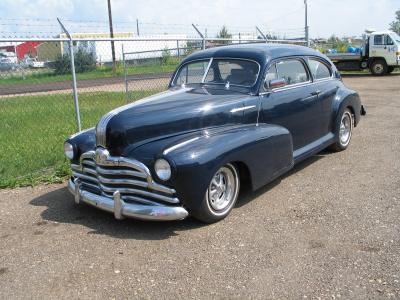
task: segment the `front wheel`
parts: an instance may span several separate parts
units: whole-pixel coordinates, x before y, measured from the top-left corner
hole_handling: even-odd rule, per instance
[[[384,75],[387,73],[388,69],[388,67],[384,59],[378,59],[373,61],[370,67],[370,71],[371,71],[373,75],[380,76]]]
[[[210,182],[202,202],[199,210],[193,213],[193,216],[200,221],[208,223],[213,223],[223,219],[228,215],[234,206],[237,200],[240,186],[239,173],[235,166],[231,164],[226,164],[218,169],[216,173],[213,176]]]
[[[332,150],[337,152],[345,150],[348,146],[350,142],[352,136],[352,132],[354,127],[354,118],[352,112],[348,109],[346,109],[343,113],[341,117],[339,127],[338,125],[338,130],[337,135],[338,139],[337,140],[331,147]]]

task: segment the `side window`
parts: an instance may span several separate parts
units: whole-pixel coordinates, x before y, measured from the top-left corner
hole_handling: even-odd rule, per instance
[[[384,44],[384,40],[383,35],[375,35],[374,38],[374,45],[382,45]]]
[[[294,59],[286,59],[288,60],[283,60],[278,62],[276,65],[277,74],[278,78],[282,78],[285,79],[287,85],[289,85],[301,83],[309,81],[309,77],[307,72],[303,64],[300,60]]]
[[[178,85],[184,84],[197,83],[201,82],[202,79],[204,75],[206,69],[208,65],[209,61],[198,61],[200,62],[196,62],[190,63],[183,67],[179,72],[175,80],[175,84]]]
[[[386,35],[386,45],[394,45],[393,41],[389,35]]]
[[[263,89],[264,91],[268,90],[268,85],[269,81],[279,78],[277,77],[276,66],[274,63],[268,70],[265,75],[265,79]]]
[[[331,76],[332,73],[330,68],[324,63],[318,60],[310,58],[308,61],[309,63],[310,70],[313,76],[316,80],[321,79],[332,77]]]

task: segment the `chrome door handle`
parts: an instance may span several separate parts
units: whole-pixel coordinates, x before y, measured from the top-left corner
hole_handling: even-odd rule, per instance
[[[312,94],[310,95],[317,96],[322,92],[319,90],[318,90],[310,93]]]

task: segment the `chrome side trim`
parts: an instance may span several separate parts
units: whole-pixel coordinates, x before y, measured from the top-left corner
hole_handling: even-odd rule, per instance
[[[113,198],[111,198],[99,195],[83,190],[70,179],[68,185],[69,190],[75,197],[75,199],[80,199],[80,202],[83,202],[108,212],[113,213],[116,219],[120,219],[124,217],[128,217],[143,220],[165,221],[178,220],[182,220],[188,216],[187,210],[182,207],[178,206],[148,205],[126,203],[126,202],[122,200],[118,191],[113,194]]]
[[[288,90],[302,87],[306,86],[310,86],[322,82],[320,81],[315,81],[313,82],[307,82],[296,85],[290,85],[282,88],[276,89],[269,91],[259,93],[260,96],[277,92],[280,92]],[[322,81],[329,81],[338,80],[335,78],[329,78],[327,79]]]
[[[190,139],[186,141],[179,143],[173,146],[168,148],[163,151],[163,155],[166,155],[171,152],[192,142],[197,140],[201,138],[200,137],[197,137]]]
[[[250,105],[252,106],[247,106],[243,107],[235,108],[230,111],[232,113],[240,112],[246,110],[257,107],[254,105]]]

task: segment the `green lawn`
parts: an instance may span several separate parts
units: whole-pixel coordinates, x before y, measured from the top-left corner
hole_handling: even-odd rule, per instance
[[[76,131],[75,116],[72,94],[53,94],[41,96],[20,96],[0,99],[0,188],[11,187],[36,184],[40,182],[53,182],[62,180],[69,172],[68,164],[63,154],[63,143],[65,139]],[[124,92],[98,92],[96,93],[80,93],[79,97],[82,122],[82,128],[88,128],[94,126],[102,115],[112,109],[126,103]],[[146,90],[148,91],[131,92],[129,99],[133,101],[155,93],[160,90]]]
[[[8,76],[0,76],[0,85],[19,85],[66,81],[71,81],[71,74],[59,75],[55,75],[53,70],[49,69],[44,70],[38,70],[34,71],[30,70],[25,70],[25,79],[21,72],[17,71],[13,74]],[[177,66],[177,62],[173,61],[166,64],[130,65],[127,69],[128,76],[129,75],[148,74],[157,73],[173,72]],[[116,72],[114,74],[112,68],[107,66],[98,67],[92,71],[77,74],[77,81],[81,80],[123,76],[124,72],[122,65],[118,65]]]

